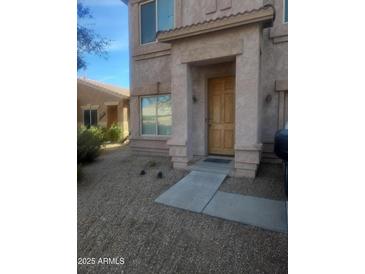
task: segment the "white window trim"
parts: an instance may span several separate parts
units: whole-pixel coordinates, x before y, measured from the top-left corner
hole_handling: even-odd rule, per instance
[[[282,15],[283,19],[283,23],[285,24],[288,24],[288,21],[285,21],[285,17],[286,3],[285,2],[287,1],[283,0],[282,4],[283,2],[283,17]]]
[[[83,110],[98,110],[99,106],[100,105],[94,105],[89,104],[85,105],[79,107]]]
[[[158,43],[157,39],[157,35],[154,41],[146,43],[142,43],[142,34],[141,15],[141,9],[142,5],[149,4],[147,3],[155,2],[155,33],[157,34],[158,30],[158,1],[160,0],[150,0],[139,4],[139,45],[142,46],[147,45],[154,44]],[[173,28],[175,28],[175,18],[176,14],[175,13],[175,0],[173,0],[173,13],[174,17],[173,24]]]
[[[164,94],[158,94],[154,95],[140,96],[139,102],[140,108],[140,136],[147,137],[159,137],[159,138],[163,137],[167,137],[168,138],[172,136],[170,135],[159,135],[158,132],[158,122],[157,107],[157,103],[156,106],[156,110],[155,114],[156,122],[156,134],[143,134],[142,127],[143,123],[142,104],[142,99],[145,98],[156,98],[159,96],[164,96],[168,95],[170,96],[170,100],[172,99],[171,97],[171,93],[168,93]],[[172,119],[172,115],[171,113],[171,117]]]
[[[90,126],[92,126],[91,123],[92,122],[91,119],[91,110],[96,110],[96,120],[97,118],[96,122],[96,126],[98,126],[98,105],[96,108],[96,105],[93,106],[91,105],[88,106],[90,107],[84,106],[81,107],[83,111],[83,123],[85,127],[85,111],[90,111],[89,118],[90,116],[89,120]]]

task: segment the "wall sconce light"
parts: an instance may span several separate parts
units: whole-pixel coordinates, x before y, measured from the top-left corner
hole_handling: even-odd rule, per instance
[[[196,103],[198,101],[196,97],[195,96],[194,94],[192,97],[193,103]]]

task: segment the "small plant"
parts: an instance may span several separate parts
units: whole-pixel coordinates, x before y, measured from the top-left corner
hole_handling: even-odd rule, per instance
[[[117,123],[113,123],[109,129],[107,130],[106,135],[106,139],[111,142],[113,143],[115,142],[119,142],[121,138],[121,132],[122,132],[121,128]]]
[[[147,168],[151,167],[155,167],[156,166],[156,162],[152,160],[151,160],[147,162],[146,167],[149,167]]]
[[[78,164],[80,163],[91,162],[99,155],[100,147],[102,143],[104,138],[101,129],[95,128],[85,129],[87,128],[80,128],[79,130],[78,128],[77,145],[77,160]]]
[[[162,171],[159,171],[157,175],[157,178],[161,179],[162,177],[163,179],[163,175]]]

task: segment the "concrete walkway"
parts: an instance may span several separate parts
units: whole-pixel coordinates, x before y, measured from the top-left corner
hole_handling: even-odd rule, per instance
[[[218,191],[213,198],[204,209],[203,213],[212,216],[255,226],[274,231],[287,233],[288,230],[287,225],[287,203],[284,201],[279,201],[255,197],[237,194]]]
[[[199,213],[203,211],[204,208],[209,202],[217,191],[219,187],[224,180],[226,176],[225,174],[203,172],[199,171],[192,171],[186,176],[181,180],[161,195],[155,200],[156,202],[175,207],[188,210]]]
[[[287,203],[284,201],[279,201],[249,196],[218,191],[220,186],[226,177],[231,167],[231,164],[226,164],[206,162],[202,160],[191,167],[191,172],[172,187],[158,197],[155,201],[162,204],[199,213],[203,213],[212,216],[255,226],[274,231],[287,233]]]

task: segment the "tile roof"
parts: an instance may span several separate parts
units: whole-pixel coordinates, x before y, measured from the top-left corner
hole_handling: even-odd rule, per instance
[[[270,4],[268,4],[256,9],[249,10],[233,14],[199,22],[189,25],[187,25],[172,29],[166,31],[158,32],[158,40],[162,42],[166,41],[171,41],[179,38],[183,38],[199,34],[206,33],[227,28],[239,26],[251,23],[260,22],[267,22],[272,23],[275,18],[275,11],[274,7]]]
[[[109,84],[108,84],[93,80],[84,78],[79,78],[77,79],[78,83],[82,83],[88,86],[90,86],[100,90],[116,96],[124,98],[126,97],[130,97],[130,93],[129,89],[122,88]]]

